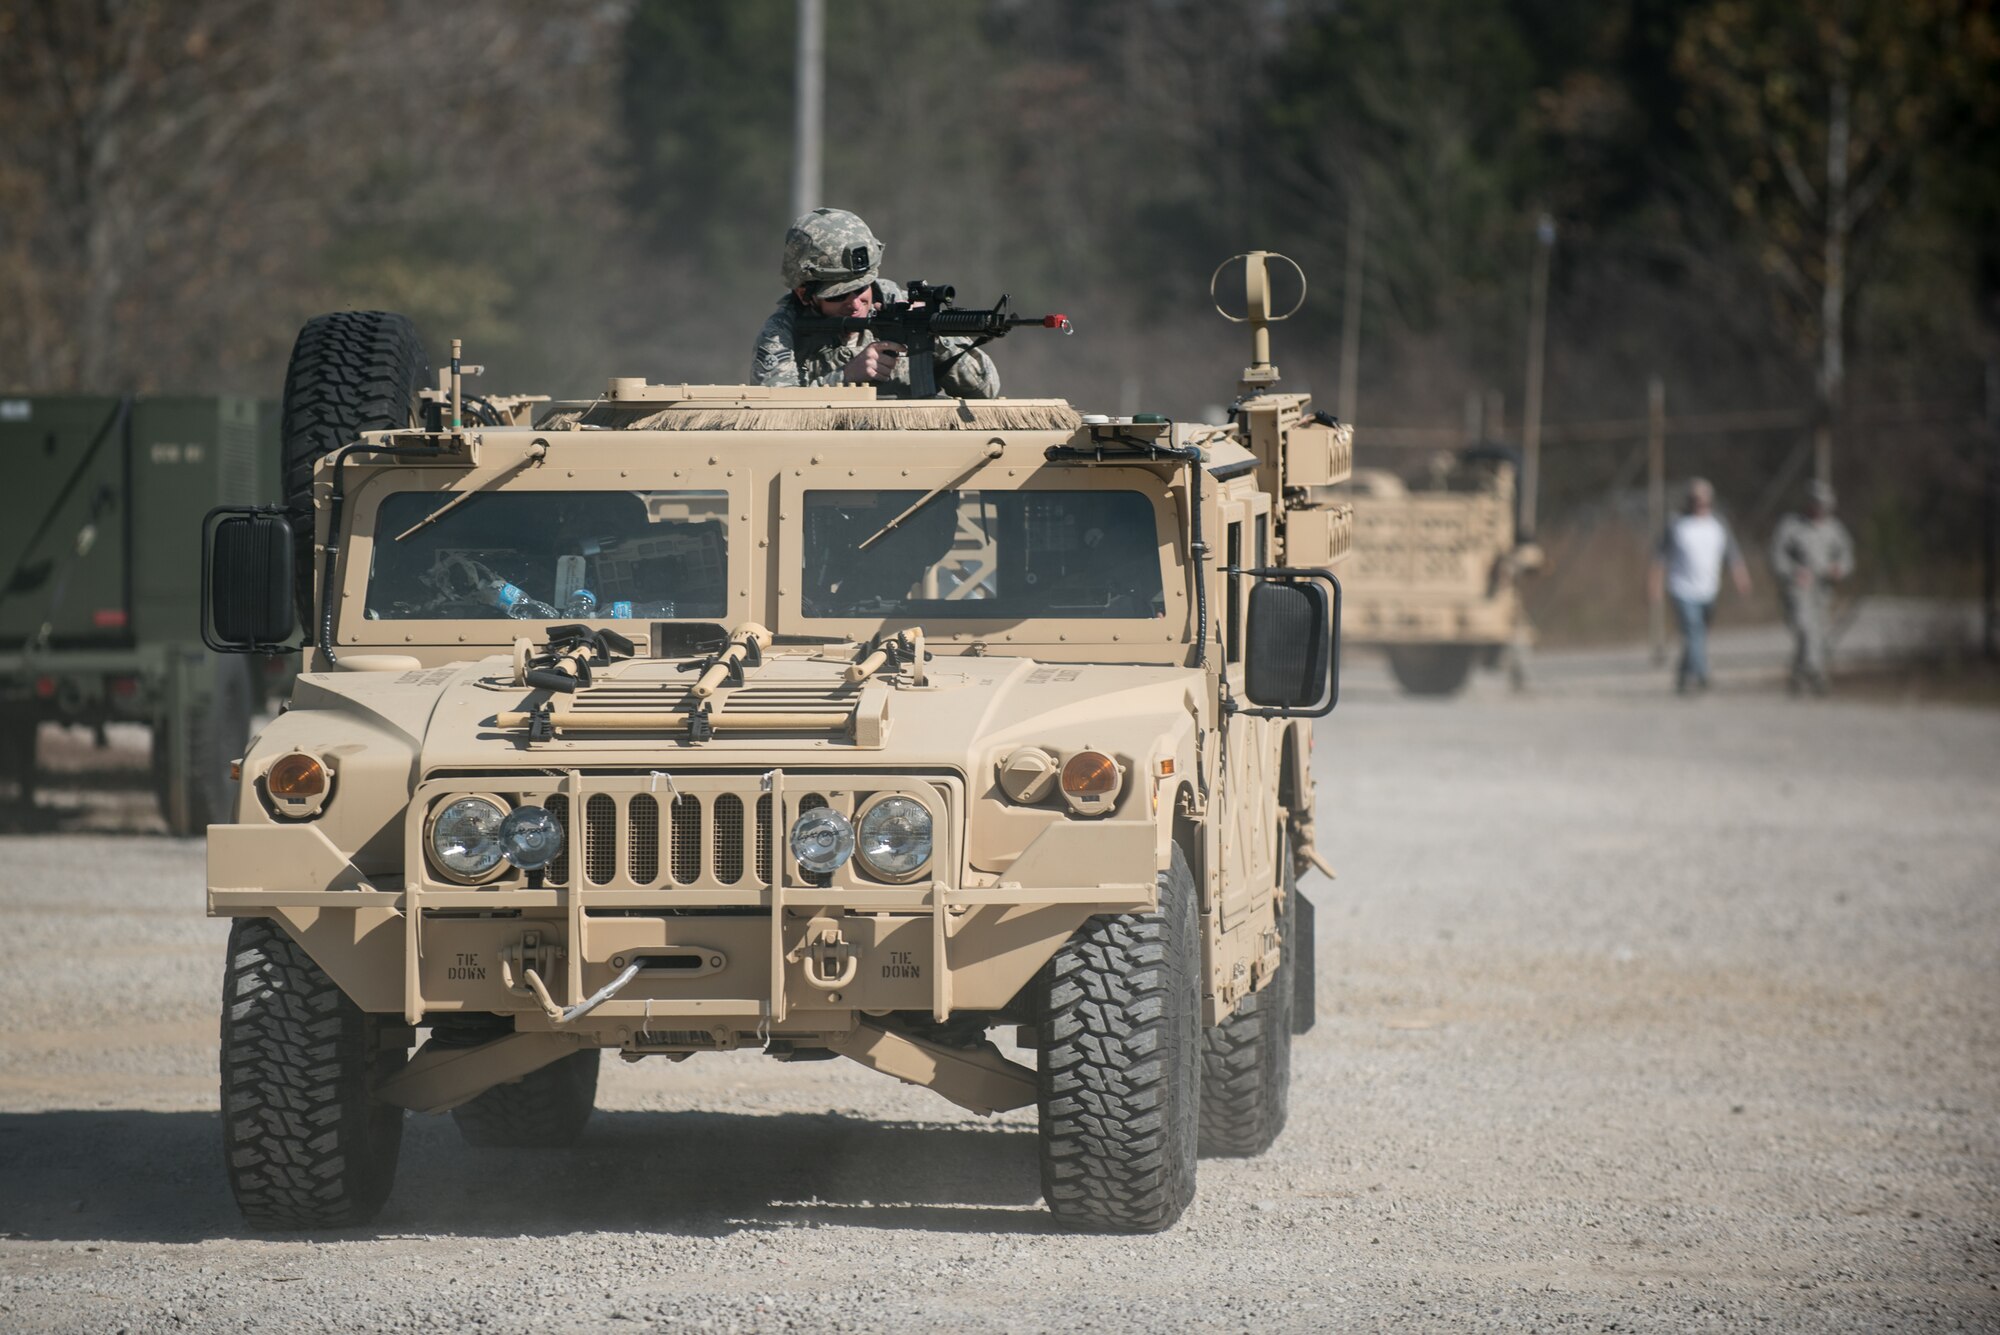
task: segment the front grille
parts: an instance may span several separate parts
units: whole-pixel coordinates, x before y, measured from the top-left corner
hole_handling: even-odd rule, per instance
[[[672,808],[672,866],[674,879],[682,884],[692,883],[699,879],[702,865],[702,799],[684,795]]]
[[[771,816],[772,798],[768,793],[759,797],[756,806],[757,818],[756,873],[759,881],[768,884],[772,879],[773,824]]]
[[[716,879],[732,885],[741,880],[744,868],[743,859],[744,812],[742,799],[734,793],[725,793],[715,797],[714,814],[715,848],[714,861]]]
[[[565,831],[565,851],[546,869],[546,884],[565,886],[570,876],[569,841],[582,837],[585,884],[600,887],[625,884],[633,888],[710,886],[735,887],[744,881],[748,838],[745,797],[733,792],[680,794],[677,799],[647,791],[627,794],[593,793],[586,800],[580,837],[572,818],[570,798],[551,793],[542,801]],[[763,793],[756,801],[755,867],[758,885],[770,883],[772,842],[770,796]]]
[[[785,855],[784,832],[776,827],[773,799],[763,775],[737,772],[700,772],[671,776],[664,772],[578,774],[582,795],[552,790],[568,786],[560,776],[547,774],[452,776],[471,790],[508,793],[521,803],[544,805],[564,833],[563,851],[545,868],[527,877],[529,884],[565,889],[580,880],[582,888],[616,891],[660,891],[689,890],[753,892],[770,887]],[[786,804],[794,813],[832,806],[851,818],[871,790],[881,787],[909,788],[936,783],[929,779],[807,773],[785,776],[795,795]],[[491,883],[494,888],[520,883],[519,872]],[[430,811],[453,794],[446,792],[421,804]],[[949,808],[933,798],[940,819]]]
[[[616,871],[616,804],[609,794],[600,793],[589,796],[585,806],[584,856],[585,874],[591,884],[604,885],[610,882]]]
[[[651,795],[642,793],[633,796],[629,809],[630,848],[630,875],[637,884],[651,884],[658,875],[659,820],[657,800]]]

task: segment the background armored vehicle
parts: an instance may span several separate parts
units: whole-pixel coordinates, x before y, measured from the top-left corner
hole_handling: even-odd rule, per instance
[[[95,727],[126,720],[152,725],[153,782],[162,814],[173,833],[193,833],[232,811],[236,794],[228,767],[241,753],[268,682],[281,689],[286,663],[205,652],[199,631],[199,520],[212,506],[276,499],[275,413],[241,397],[48,397],[0,398],[0,451],[11,470],[0,521],[0,763],[24,804],[34,799],[37,731],[44,721]]]
[[[1479,446],[1436,458],[1411,480],[1385,469],[1361,468],[1353,476],[1356,554],[1346,580],[1348,642],[1384,648],[1398,684],[1410,694],[1440,696],[1460,691],[1475,664],[1494,666],[1504,662],[1516,686],[1522,682],[1531,630],[1517,588],[1518,575],[1540,568],[1541,550],[1518,533],[1517,458],[1505,447]]]
[[[779,389],[615,381],[601,400],[557,406],[532,427],[464,425],[457,401],[437,430],[418,429],[423,354],[407,321],[376,312],[320,317],[301,334],[288,393],[287,446],[294,466],[325,450],[310,476],[312,645],[291,704],[248,748],[236,821],[209,830],[209,913],[233,917],[221,1059],[230,1177],[240,1207],[263,1226],[322,1226],[365,1221],[389,1193],[405,1109],[449,1111],[474,1145],[555,1145],[575,1139],[590,1116],[602,1050],[634,1060],[753,1048],[788,1061],[843,1056],[981,1111],[1037,1106],[1045,1198],[1074,1227],[1143,1231],[1169,1227],[1193,1196],[1197,1154],[1259,1154],[1285,1124],[1291,1035],[1313,1021],[1311,908],[1293,878],[1315,863],[1309,729],[1337,698],[1338,582],[1351,514],[1330,497],[1348,471],[1352,436],[1272,386],[1261,253],[1246,282],[1260,348],[1229,427],[1182,425],[1146,416],[1083,419],[1059,400],[878,401],[872,388]],[[209,630],[218,646],[268,648],[292,632],[294,534],[283,511],[251,508],[211,523]]]

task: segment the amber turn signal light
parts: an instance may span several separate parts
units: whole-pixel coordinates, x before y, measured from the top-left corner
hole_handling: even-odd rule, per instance
[[[1102,794],[1114,792],[1118,785],[1119,776],[1117,763],[1110,757],[1095,751],[1081,751],[1070,757],[1063,766],[1061,780],[1063,791],[1072,794]]]
[[[319,760],[311,756],[293,752],[281,758],[272,765],[266,776],[266,787],[274,797],[295,799],[312,797],[325,793],[327,786],[326,773]]]

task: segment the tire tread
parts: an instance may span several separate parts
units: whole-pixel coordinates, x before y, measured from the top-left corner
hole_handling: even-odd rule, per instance
[[[1192,875],[1176,849],[1174,867],[1160,877],[1160,906],[1157,912],[1094,918],[1045,966],[1042,982],[1040,1089],[1042,1186],[1049,1209],[1066,1226],[1096,1231],[1155,1232],[1173,1225],[1194,1193],[1198,1101],[1199,976]]]
[[[221,1093],[227,1169],[237,1204],[250,1224],[273,1229],[329,1228],[366,1223],[379,1211],[393,1183],[403,1127],[403,1110],[372,1099],[373,1082],[401,1064],[401,1055],[376,1049],[376,1026],[280,927],[265,919],[241,919],[231,929],[221,1032]]]

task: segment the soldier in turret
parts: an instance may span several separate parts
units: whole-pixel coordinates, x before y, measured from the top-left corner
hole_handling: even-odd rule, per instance
[[[1807,690],[1823,696],[1828,688],[1827,672],[1830,654],[1831,606],[1834,586],[1853,573],[1853,545],[1846,527],[1834,516],[1835,495],[1830,485],[1817,479],[1806,486],[1804,514],[1786,514],[1773,536],[1770,557],[1795,645],[1789,683],[1793,695]]]
[[[904,297],[900,286],[879,276],[883,246],[861,218],[844,210],[820,208],[797,219],[786,234],[781,274],[789,290],[760,330],[754,355],[753,381],[766,387],[873,383],[885,397],[910,397],[909,363],[903,346],[859,332],[843,335],[798,332],[797,321],[804,314],[856,319]],[[999,374],[989,355],[959,338],[941,338],[937,376],[940,391],[958,398],[994,398],[1000,393]]]

